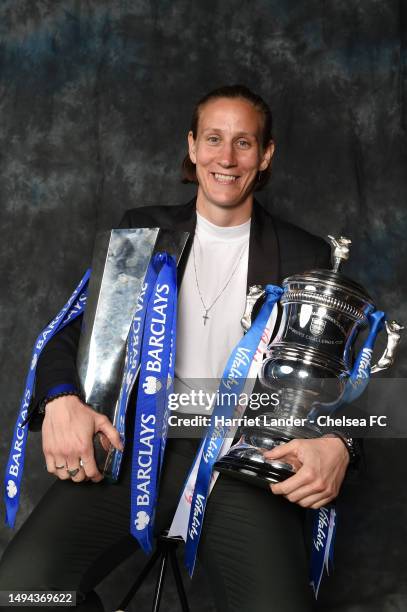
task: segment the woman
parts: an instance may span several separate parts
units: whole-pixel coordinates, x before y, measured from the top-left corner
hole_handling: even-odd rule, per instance
[[[184,180],[198,184],[197,198],[182,206],[160,206],[129,210],[122,221],[122,227],[168,227],[190,231],[191,237],[179,269],[180,288],[177,330],[176,376],[181,380],[219,378],[230,352],[243,334],[240,324],[248,285],[277,283],[288,274],[328,264],[328,250],[323,241],[294,226],[272,218],[254,199],[254,190],[262,187],[269,177],[274,147],[271,132],[271,112],[263,100],[241,85],[215,89],[196,105],[188,138],[189,153],[183,164]],[[92,589],[119,563],[136,549],[136,543],[129,534],[129,493],[132,420],[135,414],[129,414],[127,440],[120,484],[114,486],[102,481],[93,456],[92,436],[99,430],[117,447],[121,446],[118,434],[106,417],[98,414],[80,400],[75,364],[80,323],[74,323],[54,338],[41,356],[38,368],[35,410],[31,416],[33,427],[40,419],[38,403],[44,407],[42,430],[43,448],[48,471],[58,478],[7,549],[0,570],[0,589],[77,590],[80,610],[103,610]],[[313,609],[312,594],[307,582],[307,563],[303,538],[303,508],[319,508],[337,495],[349,462],[349,453],[340,438],[326,437],[316,440],[295,440],[265,456],[293,461],[298,469],[296,475],[266,491],[221,475],[209,498],[198,555],[208,574],[216,609],[225,611],[267,612],[271,609],[303,612]],[[170,525],[183,483],[198,446],[198,440],[168,439],[154,525],[157,533]],[[70,385],[62,397],[52,391],[61,384]]]

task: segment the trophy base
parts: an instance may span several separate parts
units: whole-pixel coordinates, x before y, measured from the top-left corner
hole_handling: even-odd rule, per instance
[[[119,478],[119,474],[123,453],[110,445],[108,450],[105,449],[102,444],[98,434],[96,434],[93,439],[94,453],[96,463],[99,470],[103,475],[105,480],[113,484],[117,483]]]
[[[292,465],[284,462],[265,460],[261,456],[261,461],[246,459],[243,462],[241,458],[235,458],[232,456],[226,455],[214,464],[214,469],[227,476],[241,480],[262,488],[269,488],[269,485],[283,481],[295,474],[295,471]]]
[[[238,442],[232,446],[226,454],[214,464],[214,469],[225,475],[242,480],[263,488],[268,488],[270,484],[281,482],[296,474],[296,468],[290,463],[280,460],[266,459],[263,453],[293,440],[292,432],[278,430],[268,427],[256,427],[254,428],[242,428],[242,434]],[[315,437],[316,433],[314,430],[307,430],[304,435],[308,437]]]

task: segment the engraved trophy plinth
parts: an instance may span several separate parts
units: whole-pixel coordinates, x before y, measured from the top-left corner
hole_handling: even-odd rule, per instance
[[[328,236],[332,246],[333,270],[314,270],[285,278],[282,284],[284,291],[280,301],[282,308],[281,322],[275,339],[270,346],[260,374],[261,383],[269,393],[278,393],[279,403],[273,412],[262,415],[262,422],[258,427],[242,428],[240,440],[215,465],[215,470],[263,486],[286,479],[296,473],[293,465],[280,461],[266,460],[262,453],[295,438],[312,438],[321,436],[321,432],[313,417],[317,406],[340,406],[343,393],[354,363],[355,342],[360,332],[368,326],[368,316],[376,310],[373,301],[363,287],[339,273],[340,263],[349,257],[350,240],[343,237],[338,239]],[[385,352],[376,364],[372,366],[371,373],[386,369],[392,365],[402,326],[393,321],[384,323],[388,338]]]
[[[82,395],[86,403],[109,418],[124,440],[124,421],[118,419],[118,402],[120,394],[126,351],[126,343],[133,316],[151,258],[156,252],[166,252],[173,256],[178,264],[188,237],[188,233],[154,228],[136,228],[134,229],[117,229],[99,234],[95,243],[92,262],[92,272],[88,288],[87,301],[78,349],[77,366]],[[106,476],[117,479],[121,458],[121,453],[112,448],[108,451],[100,443],[99,436],[94,437],[95,457],[99,468]]]

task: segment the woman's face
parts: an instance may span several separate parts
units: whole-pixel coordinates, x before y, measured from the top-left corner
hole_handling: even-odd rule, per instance
[[[196,141],[190,131],[188,135],[189,153],[192,162],[196,164],[196,174],[199,185],[197,198],[204,198],[206,203],[223,207],[237,206],[252,199],[252,193],[256,184],[258,172],[266,169],[271,160],[274,149],[272,141],[264,151],[262,145],[262,115],[251,103],[243,99],[220,98],[206,103],[200,113]]]

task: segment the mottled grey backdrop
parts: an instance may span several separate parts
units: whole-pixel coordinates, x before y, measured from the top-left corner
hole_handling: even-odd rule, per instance
[[[116,225],[126,208],[153,203],[173,204],[188,200],[193,191],[179,183],[179,163],[185,152],[185,139],[192,105],[205,91],[224,83],[243,82],[261,93],[273,105],[277,149],[272,183],[261,197],[270,209],[320,235],[343,232],[353,237],[351,272],[370,288],[378,303],[395,317],[407,322],[405,296],[406,220],[406,3],[402,0],[306,0],[215,1],[163,0],[103,1],[3,0],[0,9],[0,83],[1,311],[1,390],[3,418],[0,456],[4,464],[34,335],[63,303],[88,263],[96,231]],[[340,504],[335,574],[324,582],[320,609],[338,612],[406,610],[407,529],[406,441],[370,441],[365,445],[369,469],[361,483],[346,486]],[[41,456],[39,436],[32,434],[29,443],[20,525],[49,484]],[[109,611],[143,562],[135,557],[99,588]],[[212,610],[204,575],[200,572],[191,592],[194,611]],[[164,610],[176,609],[173,588],[166,590]],[[1,527],[0,542],[2,550],[12,534]],[[406,376],[406,360],[400,359],[396,375]],[[151,609],[144,593],[138,612]],[[399,397],[401,411],[406,399]]]

